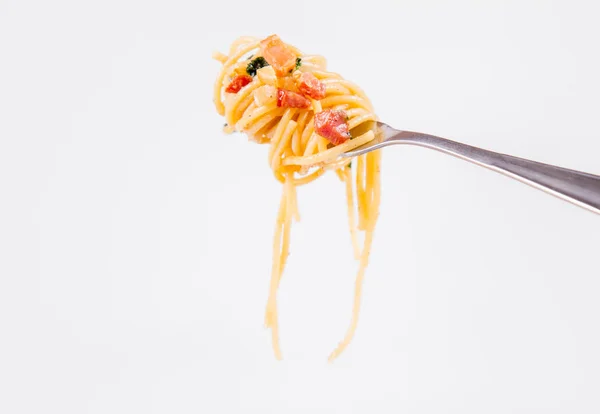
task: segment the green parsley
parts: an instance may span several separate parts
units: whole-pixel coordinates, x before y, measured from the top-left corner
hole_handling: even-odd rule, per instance
[[[258,70],[266,66],[269,66],[268,62],[263,58],[265,57],[257,57],[249,62],[246,68],[246,72],[251,76],[255,76]]]
[[[296,58],[295,68],[289,70],[289,73],[291,73],[295,70],[299,70],[297,69],[302,65],[301,60],[301,58]]]

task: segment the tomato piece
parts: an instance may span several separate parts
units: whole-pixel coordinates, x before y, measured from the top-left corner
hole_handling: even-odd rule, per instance
[[[308,72],[303,72],[298,81],[298,89],[303,95],[308,96],[314,99],[319,100],[325,98],[326,91],[325,84],[315,77],[312,73]]]
[[[290,71],[296,66],[296,56],[277,35],[272,35],[261,41],[260,44],[261,54],[265,59],[273,68],[278,76],[284,76],[290,73]]]
[[[307,108],[311,106],[311,101],[300,94],[295,92],[283,89],[278,89],[277,98],[277,107],[302,108]]]
[[[238,75],[232,80],[230,84],[226,87],[225,92],[230,93],[236,93],[240,91],[243,87],[250,83],[254,79],[248,75]]]
[[[314,127],[317,134],[329,140],[332,144],[337,145],[344,143],[351,137],[345,111],[339,110],[324,110],[326,111],[319,112],[314,115]]]

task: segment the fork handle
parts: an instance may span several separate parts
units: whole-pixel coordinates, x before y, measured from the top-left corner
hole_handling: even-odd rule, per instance
[[[430,148],[457,157],[498,172],[593,212],[600,215],[600,176],[537,162],[486,150],[435,136],[415,132],[401,131],[393,140],[398,144],[410,144]]]

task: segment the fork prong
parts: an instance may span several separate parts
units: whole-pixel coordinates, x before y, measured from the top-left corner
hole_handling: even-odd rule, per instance
[[[341,157],[353,157],[358,156],[385,146],[385,141],[395,134],[396,130],[384,123],[377,121],[375,128],[375,139],[350,151],[341,154]]]
[[[341,155],[341,157],[354,157],[389,145],[396,144],[414,145],[435,150],[492,170],[517,180],[600,215],[600,176],[524,159],[479,148],[437,136],[417,132],[396,130],[386,124],[378,122],[376,139]]]

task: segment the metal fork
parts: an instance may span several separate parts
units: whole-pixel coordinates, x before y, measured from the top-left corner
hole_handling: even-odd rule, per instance
[[[376,130],[376,138],[372,141],[351,151],[344,153],[343,157],[354,157],[386,146],[402,144],[419,146],[433,149],[454,156],[500,173],[536,188],[595,213],[600,214],[600,176],[541,163],[490,151],[464,144],[447,139],[423,133],[397,130],[384,123],[378,122]]]

